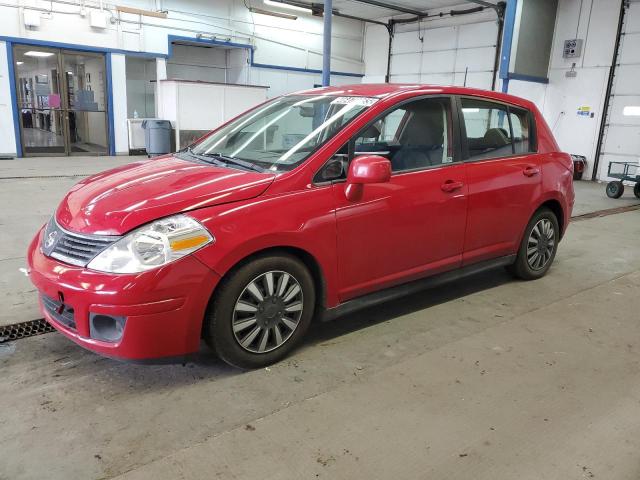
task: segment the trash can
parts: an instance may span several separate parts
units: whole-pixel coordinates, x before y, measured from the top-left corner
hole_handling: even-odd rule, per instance
[[[142,123],[142,127],[145,132],[145,147],[148,156],[165,154],[171,152],[171,133],[172,131],[171,122],[167,120],[144,120]]]

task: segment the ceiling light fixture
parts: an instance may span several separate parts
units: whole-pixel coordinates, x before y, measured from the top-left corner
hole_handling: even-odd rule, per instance
[[[22,65],[25,63],[22,61],[18,61],[17,60],[16,65]]]
[[[291,20],[296,20],[298,17],[295,15],[284,13],[265,10],[253,7],[250,7],[249,10],[253,13],[270,16],[288,19]]]
[[[264,4],[274,7],[279,7],[287,9],[292,10],[303,12],[311,14],[313,9],[307,8],[292,4],[281,1],[267,0],[263,0]]]
[[[49,57],[54,55],[55,54],[50,52],[34,51],[28,51],[24,53],[24,56],[37,57]]]

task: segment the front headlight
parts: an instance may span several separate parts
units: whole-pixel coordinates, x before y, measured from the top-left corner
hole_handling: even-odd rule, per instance
[[[138,273],[165,265],[193,252],[214,241],[214,237],[197,221],[185,215],[175,215],[150,223],[131,232],[103,251],[88,263],[87,268],[103,272],[114,273]]]

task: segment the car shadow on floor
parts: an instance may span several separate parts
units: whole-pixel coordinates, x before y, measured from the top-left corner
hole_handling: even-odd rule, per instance
[[[427,289],[374,306],[365,308],[359,311],[342,316],[328,322],[316,322],[309,331],[304,345],[315,345],[366,328],[423,310],[485,290],[491,289],[516,280],[503,269],[495,269],[490,271],[483,272],[436,287]]]

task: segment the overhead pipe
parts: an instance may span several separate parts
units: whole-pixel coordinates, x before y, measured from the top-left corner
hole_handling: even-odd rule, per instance
[[[323,54],[322,77],[322,85],[326,87],[330,85],[331,43],[332,19],[332,0],[324,0],[324,12],[325,12],[323,20]]]

